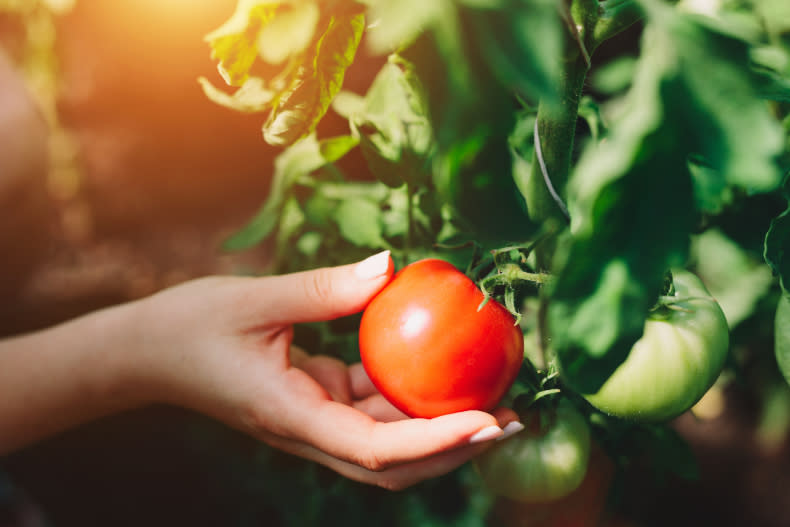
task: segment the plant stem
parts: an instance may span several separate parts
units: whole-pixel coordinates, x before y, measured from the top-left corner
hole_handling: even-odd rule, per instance
[[[530,176],[527,186],[527,205],[531,219],[538,224],[567,224],[566,211],[558,205],[557,198],[564,199],[566,186],[570,176],[579,105],[584,84],[589,68],[589,57],[583,51],[578,40],[569,35],[566,44],[566,58],[558,85],[558,102],[539,102],[536,127],[537,138],[541,147],[543,163],[533,162]],[[547,297],[543,294],[538,312],[537,326],[539,348],[545,364],[549,365],[548,358]],[[552,269],[552,260],[556,247],[556,238],[545,240],[535,251],[538,272]],[[555,192],[554,197],[544,178],[544,170]]]
[[[564,190],[569,178],[580,98],[588,70],[587,62],[580,51],[574,50],[574,57],[564,63],[564,70],[558,86],[559,96],[559,103],[539,103],[537,118],[537,130],[546,170],[553,186],[560,196],[564,196]],[[552,196],[543,176],[539,163],[533,163],[532,170],[528,183],[527,204],[531,219],[537,223],[556,222],[566,223],[566,218]],[[538,263],[541,268],[548,269],[554,244],[548,244],[537,251]]]

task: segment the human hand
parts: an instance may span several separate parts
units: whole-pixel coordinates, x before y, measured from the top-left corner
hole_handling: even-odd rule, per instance
[[[388,253],[384,252],[352,265],[264,278],[216,277],[188,282],[138,302],[136,309],[139,329],[134,366],[137,390],[151,399],[195,409],[258,438],[272,446],[322,464],[349,478],[395,490],[449,472],[484,450],[497,438],[520,429],[515,412],[501,407],[492,413],[469,411],[429,419],[409,419],[386,401],[375,389],[360,363],[348,366],[334,358],[310,355],[292,345],[292,324],[333,319],[359,312],[388,281],[394,269]]]

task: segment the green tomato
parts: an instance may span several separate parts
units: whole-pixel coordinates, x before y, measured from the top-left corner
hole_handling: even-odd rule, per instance
[[[590,428],[585,418],[570,401],[563,399],[556,405],[538,409],[532,406],[522,418],[525,430],[495,445],[473,460],[473,464],[488,488],[494,493],[517,501],[533,503],[545,503],[560,499],[574,491],[582,482],[587,471],[591,447]]]
[[[660,422],[674,418],[691,408],[713,385],[723,368],[729,347],[729,330],[724,314],[698,277],[686,270],[672,270],[676,298],[671,304],[648,317],[646,321],[643,336],[635,343],[626,359],[596,393],[583,395],[593,406],[610,415],[643,422]]]

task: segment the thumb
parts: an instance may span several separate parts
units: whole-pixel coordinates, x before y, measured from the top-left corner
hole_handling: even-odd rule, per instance
[[[267,323],[284,325],[296,323],[330,320],[361,311],[375,294],[389,281],[393,272],[393,264],[389,251],[384,251],[354,264],[326,268],[265,278],[261,280],[262,291],[259,298],[266,305]]]

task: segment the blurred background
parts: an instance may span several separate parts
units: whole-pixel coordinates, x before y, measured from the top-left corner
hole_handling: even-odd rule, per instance
[[[217,106],[205,97],[196,80],[201,75],[220,82],[203,36],[229,17],[237,1],[189,2],[185,0],[0,0],[0,336],[7,336],[44,327],[101,307],[138,298],[191,278],[216,273],[256,273],[265,270],[272,252],[267,245],[239,253],[221,253],[219,244],[249,219],[266,197],[275,150],[261,141],[260,116],[246,116]],[[149,408],[86,425],[0,460],[0,527],[164,525],[465,525],[469,497],[454,477],[424,483],[411,493],[396,495],[344,481],[324,470],[265,448],[200,416],[172,408]],[[699,455],[701,482],[671,482],[658,494],[653,483],[637,479],[619,487],[629,525],[790,525],[790,458],[787,451],[787,389],[775,392],[774,416],[765,416],[765,394],[755,393],[747,383],[731,383],[707,402],[710,412],[704,420],[685,415],[675,425]],[[344,86],[361,93],[376,70],[364,56],[350,69]],[[512,504],[500,504],[490,524],[529,525],[528,514]],[[321,126],[329,132],[346,128],[329,114]],[[611,45],[632,45],[634,36],[627,35]]]
[[[234,0],[207,2],[198,6],[182,1],[123,0],[115,2],[78,2],[74,5],[29,1],[0,15],[0,39],[3,65],[1,154],[7,159],[20,158],[17,169],[2,172],[4,219],[1,252],[13,271],[2,278],[4,314],[1,331],[6,334],[50,324],[98,306],[138,297],[194,276],[259,267],[265,254],[245,254],[243,259],[218,253],[218,242],[251,215],[266,194],[272,154],[260,139],[259,122],[223,109],[207,100],[196,82],[197,75],[212,75],[216,70],[202,37],[233,11]]]

